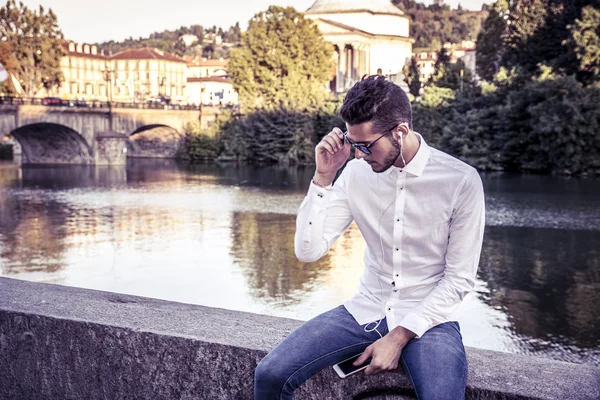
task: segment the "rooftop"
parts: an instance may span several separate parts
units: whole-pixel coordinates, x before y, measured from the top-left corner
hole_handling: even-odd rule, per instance
[[[136,48],[132,49],[127,49],[119,52],[115,54],[110,57],[112,59],[155,59],[171,61],[176,62],[187,63],[186,60],[175,55],[159,49],[153,48]]]
[[[388,0],[351,0],[347,1],[337,0],[316,0],[314,4],[305,12],[309,14],[334,13],[342,13],[366,11],[375,14],[388,14],[404,16],[404,12]]]

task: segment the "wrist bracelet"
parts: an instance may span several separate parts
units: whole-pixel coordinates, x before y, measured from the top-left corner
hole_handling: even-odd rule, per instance
[[[323,185],[316,180],[315,177],[313,177],[312,182],[318,186],[322,188],[323,188],[327,187]]]

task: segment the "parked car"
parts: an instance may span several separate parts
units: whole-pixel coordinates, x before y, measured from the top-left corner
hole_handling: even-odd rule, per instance
[[[73,107],[89,107],[89,105],[86,101],[82,100],[69,100],[68,102],[68,106]]]
[[[63,102],[61,98],[57,97],[46,97],[42,99],[42,105],[51,106],[56,106],[63,105]]]

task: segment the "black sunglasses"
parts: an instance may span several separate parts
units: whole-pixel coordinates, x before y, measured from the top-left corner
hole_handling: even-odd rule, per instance
[[[347,136],[348,132],[347,130],[343,135],[345,139],[352,147],[352,148],[357,149],[363,153],[367,155],[371,155],[373,153],[368,149],[372,146],[383,137],[387,135],[392,132],[395,127],[396,129],[397,124],[386,132],[382,134],[375,140],[366,145],[363,145],[353,141]]]

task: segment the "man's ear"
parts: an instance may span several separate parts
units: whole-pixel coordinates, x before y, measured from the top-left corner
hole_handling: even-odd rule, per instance
[[[403,137],[404,137],[409,133],[409,129],[407,124],[405,123],[399,123],[394,130],[395,134],[395,136],[394,134],[396,140],[400,140],[401,135]]]

